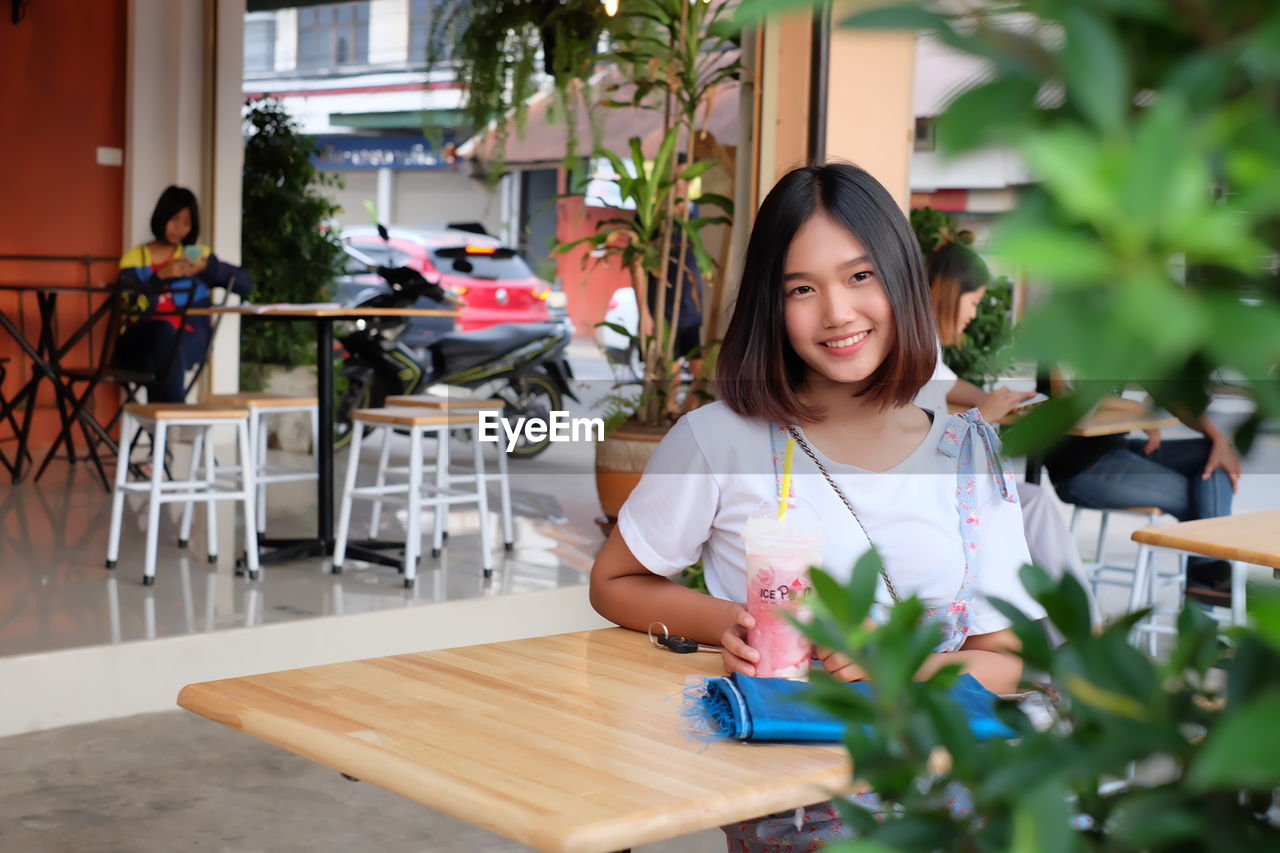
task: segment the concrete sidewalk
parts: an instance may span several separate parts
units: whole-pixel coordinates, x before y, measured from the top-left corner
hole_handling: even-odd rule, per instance
[[[0,853],[172,853],[181,849],[228,853],[338,853],[377,851],[384,853],[512,853],[531,849],[362,782],[351,782],[330,769],[194,715],[173,711],[0,739]],[[722,832],[711,830],[635,850],[650,853],[719,853],[726,848]]]

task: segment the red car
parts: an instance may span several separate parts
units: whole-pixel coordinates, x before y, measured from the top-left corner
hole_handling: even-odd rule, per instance
[[[552,288],[548,283],[536,277],[516,251],[506,247],[494,237],[457,229],[428,230],[389,228],[389,245],[382,240],[374,227],[349,227],[342,230],[342,239],[370,258],[388,266],[409,266],[427,274],[439,274],[441,285],[463,301],[456,327],[460,331],[475,331],[503,323],[548,322],[551,318],[547,302],[552,298]]]

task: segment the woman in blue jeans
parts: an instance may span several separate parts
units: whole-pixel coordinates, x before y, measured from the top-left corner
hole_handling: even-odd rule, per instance
[[[1130,439],[1122,435],[1091,437],[1070,437],[1046,457],[1046,467],[1059,495],[1064,501],[1087,508],[1106,509],[1146,506],[1154,506],[1182,521],[1229,515],[1241,472],[1240,460],[1227,437],[1205,416],[1190,425],[1205,435],[1201,438],[1162,441],[1159,429],[1148,430],[1148,439]],[[1225,561],[1193,556],[1188,561],[1188,584],[1203,601],[1229,600],[1229,566]],[[1114,400],[1119,406],[1131,401]]]

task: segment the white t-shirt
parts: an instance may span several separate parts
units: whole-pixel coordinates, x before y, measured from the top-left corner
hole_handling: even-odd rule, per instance
[[[683,416],[655,450],[642,479],[619,513],[619,531],[632,553],[650,572],[671,577],[702,558],[709,591],[718,598],[743,602],[746,596],[745,552],[742,534],[747,518],[763,501],[776,499],[778,484],[773,453],[785,446],[785,438],[770,440],[778,428],[760,419],[743,418],[718,401]],[[878,473],[835,462],[812,448],[853,506],[880,553],[899,596],[918,595],[929,608],[955,601],[964,576],[965,563],[957,498],[956,461],[938,449],[951,418],[937,415],[922,445],[889,471]],[[984,453],[978,452],[978,483],[974,503],[979,509],[977,574],[969,607],[971,635],[1007,628],[1009,622],[984,599],[989,594],[1010,601],[1034,619],[1045,613],[1023,589],[1016,572],[1029,560],[1019,504],[1002,500]],[[857,559],[869,548],[866,536],[811,460],[797,447],[793,465],[793,491],[813,507],[828,535],[822,567],[839,580],[847,580]],[[876,601],[890,606],[891,600],[881,581]]]
[[[929,380],[921,389],[914,400],[917,406],[940,413],[945,416],[948,412],[946,397],[958,381],[958,376],[944,361],[941,343],[939,341],[937,356],[933,373]]]

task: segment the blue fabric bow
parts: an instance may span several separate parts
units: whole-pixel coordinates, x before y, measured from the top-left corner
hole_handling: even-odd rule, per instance
[[[685,713],[692,721],[695,734],[750,742],[841,743],[848,724],[797,698],[808,688],[807,684],[784,679],[751,677],[734,673],[726,677],[705,679],[694,691]],[[976,740],[1017,737],[1017,733],[999,720],[994,713],[996,696],[965,672],[949,692],[965,715]],[[847,684],[849,689],[870,694],[875,686],[865,681]]]
[[[986,455],[987,469],[991,471],[996,486],[1003,500],[1013,503],[1018,501],[1016,487],[1012,474],[1005,470],[1000,450],[1000,441],[994,429],[983,419],[977,407],[954,415],[944,431],[939,450],[949,457],[957,460],[957,474],[976,478],[978,470],[975,448],[980,445]]]

